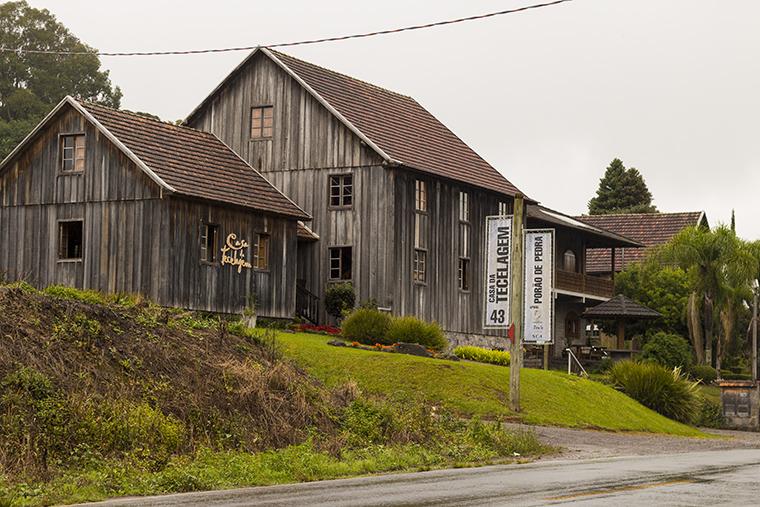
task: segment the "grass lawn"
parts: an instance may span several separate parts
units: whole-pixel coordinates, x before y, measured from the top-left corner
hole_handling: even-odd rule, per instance
[[[522,412],[518,414],[511,413],[508,408],[509,367],[484,364],[433,359],[326,345],[330,338],[322,335],[281,333],[279,337],[285,354],[331,387],[353,379],[365,393],[379,394],[398,399],[423,398],[447,407],[465,416],[498,417],[511,417],[530,424],[551,425],[603,429],[607,430],[652,432],[688,436],[705,436],[699,430],[667,419],[606,385],[557,372],[524,368],[522,378]]]

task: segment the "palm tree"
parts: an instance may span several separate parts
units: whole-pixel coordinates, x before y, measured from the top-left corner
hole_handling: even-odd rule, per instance
[[[745,245],[732,230],[724,226],[720,226],[712,230],[702,227],[688,227],[675,236],[662,252],[666,260],[679,266],[692,275],[694,292],[688,306],[689,315],[688,320],[697,359],[701,364],[712,365],[713,359],[714,324],[717,305],[725,314],[726,319],[732,320],[736,313],[733,306],[736,295],[732,295],[751,280],[755,265],[754,259]],[[701,305],[702,312],[702,322],[704,330],[704,355],[701,354],[701,344],[697,315]],[[729,327],[725,330],[732,332],[733,327]],[[722,347],[718,343],[719,349],[722,354]]]

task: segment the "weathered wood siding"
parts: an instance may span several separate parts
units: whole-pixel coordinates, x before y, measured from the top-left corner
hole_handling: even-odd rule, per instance
[[[213,205],[201,202],[194,202],[172,198],[167,200],[167,216],[162,227],[166,232],[162,235],[162,265],[167,267],[161,271],[162,280],[160,300],[172,306],[226,313],[238,313],[254,300],[254,295],[258,315],[279,318],[292,318],[295,312],[296,252],[296,221]],[[200,226],[203,221],[220,226],[216,252],[217,256],[228,235],[233,233],[250,244],[245,256],[251,262],[256,234],[266,234],[270,237],[269,266],[265,271],[244,268],[239,274],[237,268],[229,265],[221,266],[218,261],[212,264],[202,263],[200,259]]]
[[[263,54],[259,52],[234,79],[229,82],[206,108],[192,120],[190,126],[214,133],[251,165],[264,172],[283,170],[291,171],[309,169],[362,167],[381,164],[382,160],[287,73]],[[251,108],[257,106],[273,106],[273,134],[271,138],[250,140]]]
[[[321,237],[318,243],[300,243],[298,254],[298,279],[304,279],[308,288],[322,299],[329,280],[329,247],[350,245],[353,249],[353,281],[359,301],[374,299],[398,315],[414,315],[439,322],[449,333],[482,334],[484,217],[498,212],[498,203],[507,197],[426,175],[420,177],[428,183],[429,212],[427,216],[428,282],[422,285],[412,282],[414,244],[415,174],[402,168],[391,168],[281,68],[260,52],[191,120],[191,126],[214,133],[249,163],[260,170],[278,188],[314,217],[309,226]],[[458,202],[460,189],[469,192],[471,211],[471,289],[466,292],[458,290]],[[353,174],[354,202],[350,209],[330,209],[328,183],[329,174]],[[250,140],[250,113],[254,106],[273,106],[274,122],[272,139]]]
[[[382,304],[389,299],[395,281],[388,274],[393,272],[396,239],[393,218],[393,188],[391,172],[380,166],[372,167],[358,167],[350,171],[353,177],[354,205],[348,209],[334,209],[329,207],[329,174],[346,174],[344,169],[288,171],[266,173],[271,182],[313,216],[313,221],[309,225],[320,237],[320,241],[311,243],[301,243],[299,251],[299,278],[306,280],[307,288],[322,299],[329,283],[329,248],[336,246],[351,246],[353,255],[352,282],[355,286],[358,301],[375,299]],[[320,319],[326,319],[323,312]]]
[[[382,160],[296,81],[263,54],[259,54],[217,96],[202,113],[195,118],[191,126],[214,133],[251,165],[259,170],[279,189],[314,217],[308,226],[321,237],[318,243],[301,243],[298,254],[298,278],[305,281],[307,288],[323,300],[329,277],[329,246],[351,246],[353,250],[353,281],[360,301],[372,298],[384,301],[390,290],[386,274],[391,268],[393,247],[392,212],[392,187],[389,174],[382,165]],[[351,209],[331,209],[329,205],[329,174],[353,174],[354,204]],[[250,140],[251,107],[273,105],[273,136],[269,139]],[[322,308],[321,320],[327,318]]]
[[[28,148],[0,176],[0,277],[11,280],[26,280],[38,287],[58,284],[107,292],[143,293],[163,305],[219,312],[239,312],[244,308],[248,297],[255,292],[260,315],[274,317],[293,317],[295,301],[294,285],[295,277],[296,221],[240,209],[162,196],[159,187],[78,112],[66,106]],[[255,232],[270,234],[270,272],[245,272],[239,275],[229,267],[211,266],[200,263],[200,219],[219,224],[221,234],[235,232],[251,241]],[[63,133],[84,133],[86,137],[85,170],[80,173],[59,173],[59,136]],[[58,260],[58,221],[83,219],[83,260]]]
[[[485,231],[485,216],[498,214],[500,201],[508,201],[508,197],[500,197],[492,193],[444,180],[402,170],[394,170],[395,200],[394,228],[398,238],[397,247],[394,252],[394,267],[389,273],[394,283],[392,295],[394,312],[403,315],[415,315],[430,321],[437,321],[448,333],[495,335],[494,331],[487,331],[482,328],[483,317],[485,257],[484,253]],[[422,229],[422,246],[427,249],[427,278],[425,284],[413,282],[413,267],[415,219],[415,179],[426,181],[428,206]],[[468,193],[470,212],[470,269],[471,285],[468,291],[459,290],[458,277],[459,247],[459,191]]]
[[[147,232],[161,212],[160,189],[73,108],[66,106],[29,147],[0,176],[0,273],[10,280],[23,279],[40,287],[57,284],[114,292],[118,291],[139,292],[154,296],[158,295],[158,286],[150,271],[158,267],[158,257]],[[83,261],[58,261],[58,220],[82,219],[84,230]],[[86,137],[85,150],[86,167],[82,173],[60,173],[59,134],[83,133]]]

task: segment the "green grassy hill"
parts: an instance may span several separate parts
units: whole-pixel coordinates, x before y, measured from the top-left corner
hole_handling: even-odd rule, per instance
[[[525,423],[622,431],[653,432],[687,436],[704,436],[697,429],[669,420],[610,387],[600,383],[552,371],[525,369],[522,376],[522,412],[518,414],[511,413],[508,408],[509,368],[478,363],[449,361],[331,346],[326,344],[330,338],[318,335],[281,333],[279,337],[286,355],[294,359],[298,364],[331,387],[353,379],[365,393],[384,395],[399,399],[422,399],[440,404],[465,416],[496,417],[512,417]]]

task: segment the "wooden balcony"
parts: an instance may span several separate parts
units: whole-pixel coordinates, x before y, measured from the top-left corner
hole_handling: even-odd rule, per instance
[[[588,275],[581,273],[572,272],[561,270],[556,270],[556,289],[575,293],[579,294],[605,298],[612,298],[614,294],[614,281],[602,278]]]

